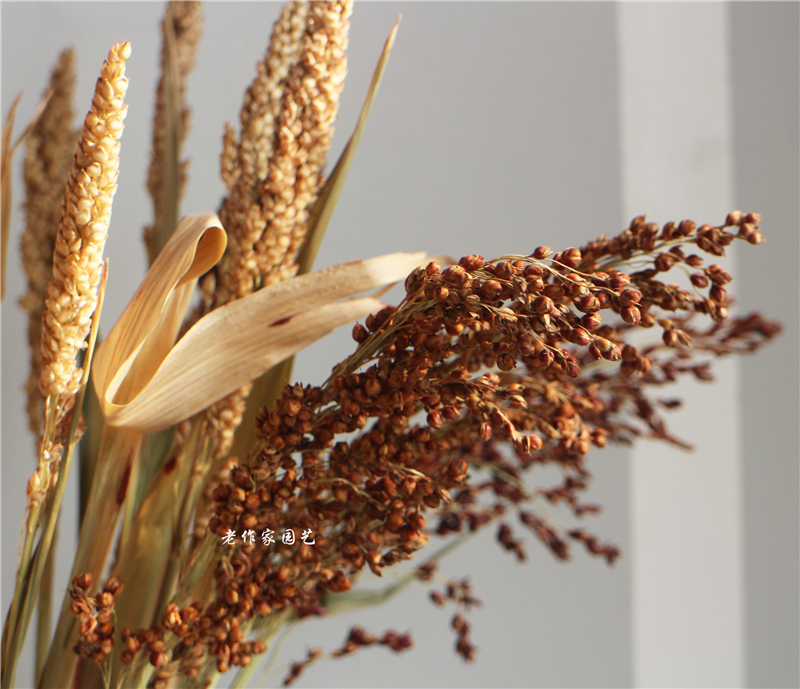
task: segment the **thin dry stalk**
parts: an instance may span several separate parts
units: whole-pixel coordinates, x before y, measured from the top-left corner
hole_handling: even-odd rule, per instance
[[[39,590],[37,608],[36,646],[35,667],[35,676],[38,677],[41,673],[49,650],[52,633],[52,619],[54,574],[58,537],[57,523],[56,527],[44,567]]]
[[[12,193],[11,164],[17,148],[27,137],[44,109],[52,92],[48,91],[41,99],[31,120],[24,131],[13,145],[11,143],[16,109],[23,94],[19,94],[10,107],[2,133],[2,142],[0,146],[0,300],[4,299],[5,294],[7,253],[12,203]]]

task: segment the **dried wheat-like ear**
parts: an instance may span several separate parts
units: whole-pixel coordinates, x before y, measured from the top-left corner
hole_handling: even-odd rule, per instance
[[[86,118],[79,147],[74,159],[66,192],[53,260],[53,276],[47,290],[41,349],[42,362],[40,384],[43,394],[67,399],[73,395],[79,386],[82,372],[76,365],[76,354],[83,348],[97,301],[97,291],[102,270],[102,254],[110,222],[112,202],[117,186],[120,140],[127,108],[122,102],[129,82],[125,75],[125,62],[130,54],[130,44],[119,43],[110,51],[98,80],[91,108]]]
[[[331,140],[346,69],[346,53],[352,2],[288,3],[274,28],[269,48],[255,80],[247,92],[241,116],[242,129],[238,145],[230,125],[226,131],[222,161],[222,174],[230,193],[221,206],[220,216],[230,235],[230,243],[225,257],[215,272],[216,287],[205,292],[205,308],[211,309],[246,295],[263,285],[271,284],[296,273],[296,256],[305,234],[309,212],[322,183],[321,172]]]
[[[188,132],[191,111],[185,103],[187,76],[194,68],[197,49],[202,33],[201,1],[173,1],[167,4],[162,23],[161,76],[158,85],[153,126],[153,146],[148,174],[147,187],[153,201],[154,211],[154,223],[145,229],[144,236],[150,266],[178,225],[180,201],[187,181],[188,160],[180,161],[181,149]]]
[[[320,191],[307,225],[307,233],[297,259],[299,275],[311,270],[348,175],[374,103],[380,83],[388,62],[402,16],[398,18],[387,39],[372,76],[365,99],[353,132],[329,177]],[[294,360],[290,357],[256,380],[247,398],[245,408],[239,412],[242,421],[236,429],[230,452],[232,456],[245,457],[255,443],[255,418],[258,411],[263,405],[272,403],[291,376]],[[225,448],[224,442],[221,449]]]
[[[288,2],[273,28],[268,50],[246,95],[240,116],[241,130],[238,142],[232,125],[226,127],[220,171],[229,191],[219,214],[230,237],[225,257],[202,285],[202,312],[207,312],[297,273],[297,253],[303,241],[310,212],[323,181],[321,173],[331,140],[346,69],[346,53],[352,0],[325,2]],[[234,429],[239,425],[249,385],[209,409],[206,417],[215,438],[216,454],[223,457],[231,446]]]
[[[336,301],[402,278],[422,261],[424,254],[395,254],[340,265],[283,282],[231,303],[204,316],[173,346],[196,280],[218,260],[225,248],[225,235],[214,214],[185,217],[105,341],[99,346],[93,369],[93,381],[108,425],[146,433],[177,423],[251,381],[267,369],[342,324],[362,317],[381,305],[371,297],[340,302]]]
[[[53,274],[53,257],[66,185],[72,160],[80,132],[70,127],[74,117],[72,101],[75,84],[74,63],[74,50],[70,48],[62,52],[51,74],[50,85],[51,96],[26,141],[26,155],[23,169],[26,197],[24,205],[26,216],[26,227],[21,240],[22,264],[27,278],[28,290],[19,303],[28,313],[28,338],[31,348],[31,368],[26,388],[29,429],[37,436],[41,433],[44,419],[44,401],[39,384],[41,365],[40,349],[42,334],[42,318],[45,308],[46,291]]]

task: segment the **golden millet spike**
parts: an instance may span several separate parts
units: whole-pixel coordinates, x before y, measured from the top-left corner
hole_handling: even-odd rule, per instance
[[[102,271],[102,255],[110,220],[113,199],[117,186],[120,139],[127,108],[123,103],[128,84],[125,74],[125,63],[131,51],[129,42],[115,44],[110,51],[97,82],[91,108],[86,117],[78,149],[74,157],[64,200],[53,260],[53,277],[48,286],[42,332],[40,389],[44,395],[71,396],[80,386],[81,371],[76,365],[75,359],[79,349],[83,348],[97,302],[97,291]]]

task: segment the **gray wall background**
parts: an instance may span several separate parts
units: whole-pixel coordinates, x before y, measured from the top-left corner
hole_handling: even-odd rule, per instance
[[[398,13],[404,17],[376,105],[320,256],[319,266],[392,251],[493,255],[531,250],[540,243],[565,248],[626,226],[621,209],[616,6],[609,3],[358,3],[352,19],[349,72],[331,160],[335,160],[351,132],[380,49]],[[785,323],[784,336],[768,350],[741,363],[741,378],[742,438],[746,667],[748,687],[798,685],[798,255],[798,3],[736,3],[729,12],[737,208],[760,210],[768,243],[741,253],[734,284],[742,312],[756,307]],[[520,566],[485,533],[443,560],[441,572],[457,577],[469,575],[484,605],[470,615],[479,658],[467,666],[454,653],[449,610],[436,609],[417,586],[377,610],[307,622],[286,643],[278,665],[301,657],[309,646],[337,647],[353,623],[377,632],[389,627],[414,632],[415,649],[399,656],[380,648],[311,666],[296,686],[629,686],[632,682],[629,533],[627,459],[622,451],[607,448],[590,459],[596,478],[588,498],[607,508],[586,526],[622,547],[625,557],[612,569],[576,550],[571,564],[560,564],[527,535],[529,562]],[[26,90],[16,120],[26,122],[47,82],[50,67],[63,46],[76,45],[79,71],[76,111],[86,111],[102,60],[115,40],[131,40],[129,110],[123,142],[120,179],[107,251],[112,266],[102,328],[108,332],[146,270],[140,230],[152,213],[144,188],[158,57],[161,3],[2,3],[2,112],[22,89]],[[276,3],[208,3],[205,36],[188,92],[194,111],[186,153],[193,159],[183,213],[216,209],[223,191],[217,170],[223,122],[235,119],[280,7]],[[15,302],[24,287],[16,253],[22,224],[18,158],[7,295],[2,314],[2,604],[6,611],[11,597],[25,484],[34,462],[19,392],[26,376],[25,321]],[[306,382],[319,381],[353,348],[348,333],[342,331],[301,355],[295,377]],[[57,586],[65,586],[75,546],[76,496],[74,486],[63,514]],[[20,686],[30,686],[31,643],[18,673]],[[544,473],[529,476],[531,485],[550,485],[557,477]],[[670,36],[654,36],[654,50]],[[721,207],[712,222],[731,209]]]
[[[731,6],[731,63],[732,67],[736,202],[742,206],[763,208],[770,229],[768,251],[749,253],[740,275],[738,294],[741,310],[766,309],[781,316],[785,327],[784,336],[766,356],[751,358],[741,367],[743,468],[743,501],[746,597],[745,601],[747,677],[749,686],[797,686],[800,682],[798,674],[798,454],[797,450],[798,392],[798,277],[796,260],[798,256],[798,107],[799,98],[798,3],[736,3]],[[773,280],[780,279],[779,301],[770,307]]]

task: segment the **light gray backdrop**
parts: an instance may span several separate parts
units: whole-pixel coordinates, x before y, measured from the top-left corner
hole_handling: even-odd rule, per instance
[[[497,255],[531,250],[540,243],[565,248],[624,227],[620,116],[619,7],[606,3],[363,3],[356,6],[352,22],[349,72],[331,158],[336,159],[355,121],[378,53],[398,13],[405,16],[369,125],[320,256],[319,267],[383,252],[425,249],[432,253]],[[798,3],[740,3],[724,8],[734,181],[733,206],[762,212],[768,244],[740,249],[733,290],[742,310],[757,308],[785,323],[785,335],[766,352],[741,363],[737,396],[741,426],[715,414],[713,405],[686,407],[738,437],[741,495],[735,507],[742,549],[743,645],[733,662],[744,668],[739,681],[750,686],[797,686],[798,678],[798,67]],[[589,498],[606,506],[605,514],[586,525],[623,548],[624,557],[613,569],[577,550],[570,564],[557,563],[533,538],[527,538],[530,562],[519,565],[485,533],[443,561],[442,572],[454,576],[469,575],[484,605],[469,616],[479,657],[469,666],[454,654],[449,610],[435,609],[419,586],[379,609],[306,623],[286,643],[279,664],[301,657],[310,645],[333,650],[355,622],[377,632],[387,627],[413,631],[416,648],[399,656],[380,648],[310,667],[297,686],[593,686],[664,685],[669,677],[635,676],[637,640],[632,638],[631,569],[628,463],[624,452],[610,448],[591,456],[596,477]],[[103,58],[115,40],[131,40],[129,112],[123,139],[120,181],[107,251],[112,268],[102,327],[108,332],[146,270],[140,230],[152,213],[144,188],[158,56],[160,3],[2,3],[2,113],[23,88],[17,123],[29,118],[59,51],[69,44],[77,47],[79,74],[76,110],[85,112]],[[217,172],[222,124],[235,118],[280,6],[272,3],[210,3],[196,70],[188,83],[194,118],[186,152],[193,159],[183,213],[215,210],[224,191]],[[27,434],[20,393],[27,367],[24,317],[14,303],[24,289],[16,251],[22,226],[18,159],[7,295],[2,315],[2,553],[3,611],[11,598],[25,483],[33,468],[33,445]],[[300,381],[319,382],[353,347],[344,331],[301,354],[295,375]],[[65,587],[75,545],[75,489],[64,508],[57,586]],[[650,28],[653,51],[665,50],[682,30],[676,26]],[[32,655],[29,643],[19,673],[20,686],[30,686]],[[722,206],[700,221],[718,222],[730,208]],[[549,485],[556,476],[532,473],[529,481]],[[690,663],[681,677],[707,677]],[[664,102],[664,108],[692,108],[691,102]],[[681,511],[681,495],[674,496],[674,509]],[[713,573],[714,557],[701,565]],[[691,6],[681,21],[693,22]]]

